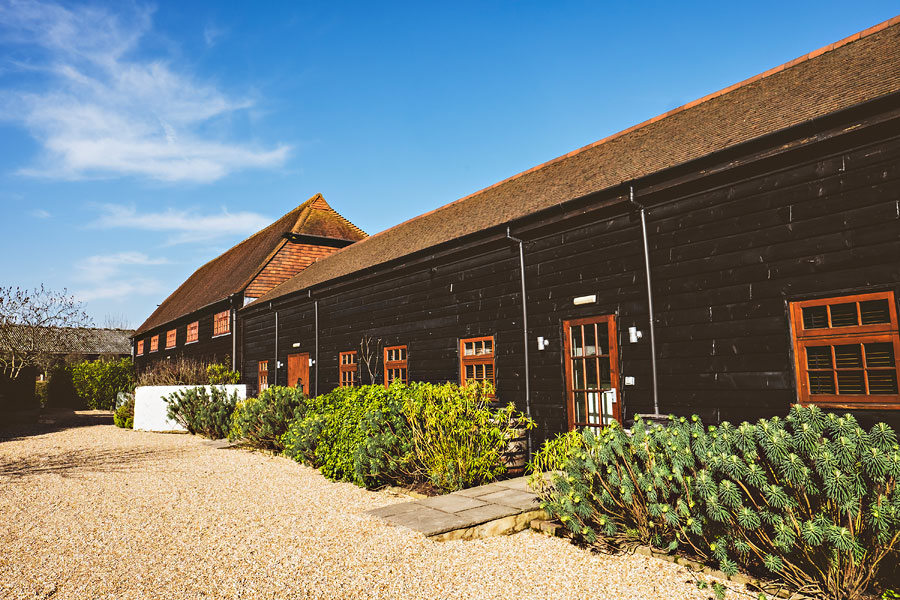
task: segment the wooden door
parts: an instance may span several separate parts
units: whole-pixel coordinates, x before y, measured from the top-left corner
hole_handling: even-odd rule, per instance
[[[602,316],[563,321],[565,371],[569,429],[584,427],[601,427],[613,421],[621,422],[621,404],[619,392],[618,361],[615,315]]]
[[[287,380],[288,386],[295,387],[301,382],[304,394],[309,395],[309,353],[296,353],[294,354],[289,354],[287,358]]]

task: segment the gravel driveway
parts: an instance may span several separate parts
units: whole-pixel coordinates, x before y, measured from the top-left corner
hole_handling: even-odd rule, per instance
[[[0,431],[0,597],[9,598],[468,598],[709,598],[711,593],[699,591],[684,568],[644,556],[606,556],[579,549],[566,541],[530,532],[485,540],[436,543],[363,514],[366,510],[406,500],[384,492],[370,492],[346,483],[331,483],[314,470],[279,457],[235,449],[221,449],[195,436],[147,433],[114,428],[108,415],[81,414],[79,423],[42,428],[16,438],[14,430]]]

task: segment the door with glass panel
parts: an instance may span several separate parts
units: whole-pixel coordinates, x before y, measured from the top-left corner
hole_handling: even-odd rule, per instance
[[[564,321],[563,326],[565,352],[564,353],[569,429],[585,427],[601,427],[614,421],[621,422],[621,402],[619,396],[617,343],[615,319],[614,315],[601,316]]]

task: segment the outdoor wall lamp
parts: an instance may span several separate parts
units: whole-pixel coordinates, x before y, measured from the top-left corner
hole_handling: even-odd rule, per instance
[[[630,343],[637,343],[642,337],[642,332],[635,327],[636,326],[632,326],[628,328],[629,338]]]

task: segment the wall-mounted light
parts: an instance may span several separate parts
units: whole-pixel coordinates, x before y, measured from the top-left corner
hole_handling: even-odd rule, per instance
[[[539,336],[537,339],[538,345],[538,350],[543,350],[549,347],[550,344],[549,339],[544,338]]]
[[[642,332],[635,327],[636,326],[632,326],[628,328],[629,336],[629,341],[632,343],[637,343],[642,337]]]
[[[594,304],[597,302],[597,295],[589,295],[587,296],[575,297],[573,300],[573,304],[577,306],[579,305]]]
[[[311,358],[309,360],[309,366],[313,366],[315,364],[315,360]]]
[[[294,348],[299,348],[301,344],[298,341],[297,343],[293,343],[292,346]]]
[[[278,369],[283,368],[283,363],[280,361],[276,361],[276,368]]]

